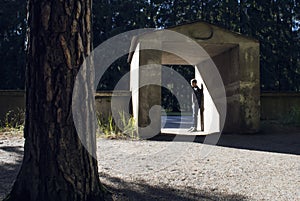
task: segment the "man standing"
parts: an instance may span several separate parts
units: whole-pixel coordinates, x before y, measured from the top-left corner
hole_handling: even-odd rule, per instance
[[[192,97],[192,101],[193,119],[193,124],[191,128],[187,131],[193,132],[197,131],[197,125],[198,113],[200,107],[201,126],[201,131],[204,131],[204,120],[203,116],[204,106],[203,85],[202,83],[200,89],[197,85],[197,81],[196,79],[192,79],[191,81],[191,85],[193,90]]]

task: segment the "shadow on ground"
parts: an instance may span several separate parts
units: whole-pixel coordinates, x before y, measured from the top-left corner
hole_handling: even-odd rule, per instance
[[[160,185],[162,186],[154,186],[148,185],[144,180],[135,181],[134,183],[122,180],[121,178],[112,177],[109,175],[101,173],[101,177],[106,179],[102,182],[113,195],[113,200],[120,201],[141,201],[139,200],[148,201],[157,201],[155,200],[164,201],[200,201],[198,200],[205,201],[217,200],[222,201],[222,200],[239,201],[248,200],[247,198],[241,195],[237,194],[228,194],[217,192],[217,189],[203,190],[195,189],[190,187],[180,190],[182,189],[169,188],[171,187]]]
[[[282,125],[276,122],[262,122],[261,129],[260,133],[244,134],[238,134],[230,133],[222,134],[217,144],[219,146],[229,147],[243,149],[272,152],[290,154],[300,155],[300,126],[294,125]],[[150,139],[150,140],[159,141],[173,141],[175,134],[160,134]],[[205,136],[200,136],[195,136],[194,142],[203,143]],[[190,136],[185,136],[183,135],[179,137],[183,142],[185,138],[190,138]]]
[[[189,200],[193,201],[200,200],[223,200],[240,201],[247,200],[247,198],[238,194],[228,194],[218,192],[218,189],[196,189],[190,188],[178,189],[163,185],[159,186],[150,186],[146,181],[140,180],[133,182],[129,182],[103,173],[101,176],[102,181],[113,194],[116,201],[137,200],[153,201],[158,200],[164,201],[165,200],[182,201]],[[261,132],[254,134],[223,134],[220,139],[217,145],[220,146],[254,150],[293,154],[300,155],[300,126],[293,127],[280,125],[276,124],[264,124]],[[10,154],[15,155],[15,160],[11,160],[5,161],[0,164],[0,200],[2,200],[9,191],[17,175],[22,161],[23,149],[21,146],[0,146],[0,150],[9,153],[6,157],[10,157]],[[157,135],[152,140],[172,141],[175,135]],[[194,142],[201,143],[205,140],[205,136],[196,136]],[[181,136],[183,140],[185,136]]]
[[[2,146],[1,148],[0,146],[0,150],[2,150],[8,152],[17,153],[15,154],[19,155],[23,156],[24,151],[23,150],[23,146]]]
[[[146,181],[142,180],[138,180],[134,182],[129,182],[122,179],[116,177],[112,177],[108,174],[100,173],[101,181],[105,186],[112,194],[113,201],[157,201],[155,200],[164,201],[170,201],[168,200],[177,201],[196,201],[200,200],[205,201],[218,200],[223,201],[221,200],[239,201],[248,200],[247,198],[241,195],[237,194],[227,194],[218,192],[217,189],[212,189],[202,190],[191,188],[179,189],[173,188],[163,185],[157,186],[153,186],[149,185]],[[0,147],[0,149],[9,152],[16,154],[21,159],[15,160],[13,164],[6,163],[0,164],[0,200],[4,199],[9,192],[12,186],[21,165],[23,152],[19,147]]]
[[[21,146],[1,146],[0,149],[1,151],[10,152],[4,157],[9,157],[3,162],[1,162],[0,169],[0,200],[4,199],[4,197],[8,194],[10,190],[19,171],[22,162],[23,154],[23,147]],[[12,160],[8,158],[12,155],[14,155],[14,159],[17,158],[17,160],[15,160],[11,161]],[[9,163],[6,161],[10,161],[13,163]],[[5,156],[0,156],[3,157]]]

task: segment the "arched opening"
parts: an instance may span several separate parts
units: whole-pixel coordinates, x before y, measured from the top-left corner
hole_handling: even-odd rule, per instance
[[[175,72],[179,73],[185,80],[189,83],[191,79],[195,78],[195,71],[194,66],[190,65],[163,65],[171,69],[170,72],[172,74],[162,72],[162,82],[166,83],[167,87],[162,87],[161,96],[162,113],[161,114],[161,132],[164,133],[169,132],[171,133],[181,128],[187,129],[191,127],[192,122],[192,118],[191,95],[188,90],[189,86],[177,82],[173,82],[173,80],[167,79]],[[175,97],[184,97],[189,100],[180,105],[178,99]]]
[[[190,132],[189,128],[193,127],[192,106],[192,95],[188,89],[191,86],[181,86],[176,83],[172,82],[172,80],[167,78],[174,75],[167,73],[162,73],[162,82],[167,82],[168,88],[163,87],[161,95],[162,105],[163,109],[161,115],[161,133],[172,134],[195,135],[206,135],[210,133],[220,132],[220,117],[212,98],[206,85],[203,78],[198,70],[197,66],[187,65],[163,65],[167,66],[182,75],[186,80],[189,84],[191,79],[196,79],[199,87],[203,86],[203,98],[204,110],[198,109],[197,131]],[[188,99],[180,106],[176,97],[181,97]],[[205,67],[204,63],[203,66],[198,67]]]
[[[204,22],[198,22],[185,25],[175,26],[169,30],[185,35],[194,41],[187,40],[179,41],[174,37],[160,35],[159,32],[155,32],[158,37],[153,37],[147,34],[136,37],[139,38],[132,44],[131,49],[134,50],[129,60],[131,63],[131,70],[135,70],[131,75],[135,74],[134,79],[131,79],[131,86],[136,86],[131,88],[133,104],[133,114],[137,118],[138,126],[147,127],[150,123],[154,123],[152,129],[154,132],[161,132],[161,108],[156,108],[151,110],[151,106],[161,105],[161,88],[154,87],[155,84],[161,86],[161,68],[165,65],[194,65],[196,70],[195,76],[204,86],[205,106],[204,111],[205,121],[205,129],[208,133],[221,132],[220,127],[224,127],[223,131],[245,133],[257,132],[259,128],[260,109],[259,96],[260,92],[259,83],[259,45],[258,41]],[[140,88],[141,84],[145,83],[145,80],[154,86]],[[197,51],[195,43],[199,45],[204,51]],[[222,80],[220,84],[214,85],[217,80]],[[202,35],[207,35],[211,37],[203,39]],[[229,110],[223,114],[224,108]],[[154,119],[149,120],[150,114]],[[144,50],[145,46],[150,49]],[[172,53],[166,50],[172,50]],[[210,69],[209,66],[215,66]]]

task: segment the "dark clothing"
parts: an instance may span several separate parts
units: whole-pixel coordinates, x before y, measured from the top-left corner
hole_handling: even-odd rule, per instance
[[[198,86],[194,86],[196,87],[192,87],[194,92],[192,95],[192,103],[195,104],[196,104],[197,101],[199,107],[201,107],[202,103],[201,105],[203,97],[203,88],[200,89]]]
[[[193,128],[194,126],[197,130],[198,114],[199,108],[200,110],[201,124],[201,128],[202,132],[204,130],[204,126],[203,111],[204,110],[203,103],[204,98],[203,95],[203,86],[201,89],[197,86],[193,87],[191,88],[193,88],[192,101],[193,119]]]

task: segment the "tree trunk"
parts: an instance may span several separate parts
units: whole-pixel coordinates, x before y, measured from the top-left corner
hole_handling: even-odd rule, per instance
[[[12,201],[82,201],[103,200],[104,190],[99,180],[97,162],[83,146],[77,135],[73,120],[71,108],[73,88],[76,76],[85,57],[91,54],[91,0],[28,0],[28,24],[29,28],[28,37],[26,80],[26,120],[24,132],[25,142],[23,163],[12,190],[5,200]],[[95,129],[91,128],[88,134],[92,136]],[[92,97],[94,94],[86,94]]]

